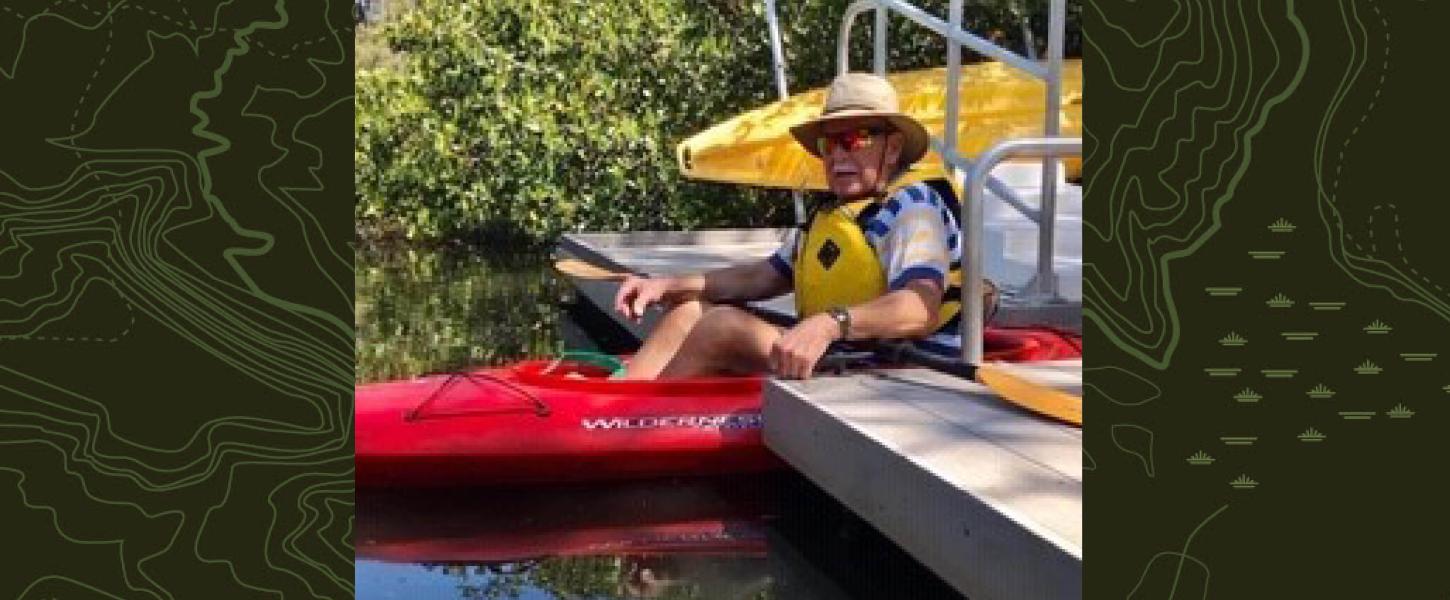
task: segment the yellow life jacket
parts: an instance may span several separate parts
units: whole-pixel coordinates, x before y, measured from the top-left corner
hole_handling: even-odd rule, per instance
[[[814,213],[798,244],[793,271],[797,316],[802,319],[835,307],[849,307],[875,299],[887,292],[886,274],[878,254],[865,235],[865,227],[882,206],[872,198],[821,209]],[[961,311],[962,277],[960,261],[951,260],[945,283],[945,289],[934,330],[942,327]],[[955,215],[954,196],[948,198],[945,194],[953,191],[945,179],[927,181]],[[894,185],[887,197],[921,180],[914,179]]]

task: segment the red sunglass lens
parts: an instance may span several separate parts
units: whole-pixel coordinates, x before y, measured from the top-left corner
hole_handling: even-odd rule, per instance
[[[856,151],[869,146],[874,132],[864,129],[860,129],[823,136],[817,140],[818,149],[822,155],[828,154],[838,145],[848,151]]]

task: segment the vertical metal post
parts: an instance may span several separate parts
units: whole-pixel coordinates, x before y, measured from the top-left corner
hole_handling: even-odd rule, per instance
[[[889,15],[888,9],[884,6],[879,6],[875,11],[875,23],[873,35],[874,51],[874,60],[873,65],[875,74],[882,77],[886,77],[887,67],[887,42]]]
[[[1020,0],[1015,0],[1011,5],[1011,13],[1018,19],[1022,33],[1024,42],[1025,56],[1031,60],[1037,60],[1037,54],[1034,36],[1030,26],[1030,16],[1024,16]]]
[[[1034,288],[1036,293],[1043,297],[1054,299],[1058,297],[1058,284],[1054,268],[1055,242],[1056,199],[1059,158],[1051,155],[1043,160],[1039,234],[1038,265]],[[1048,137],[1057,137],[1060,132],[1060,117],[1065,28],[1065,0],[1050,0],[1047,58],[1046,95],[1046,115],[1043,134]]]
[[[964,237],[963,250],[962,339],[962,359],[969,364],[979,364],[983,356],[983,328],[982,277],[983,271],[982,242],[974,236],[981,230],[983,194],[981,181],[964,181],[965,173],[956,165],[951,166],[951,177],[965,190],[971,190],[962,199],[962,213],[960,221]],[[958,119],[960,102],[961,44],[954,40],[947,38],[947,82],[943,139],[943,148],[954,153],[958,151]],[[949,6],[949,26],[953,32],[961,29],[964,0],[951,0]]]
[[[772,53],[773,72],[779,97],[784,100],[789,97],[781,37],[775,4],[775,0],[764,0]],[[800,190],[792,190],[796,226],[804,225],[806,217],[803,198]]]

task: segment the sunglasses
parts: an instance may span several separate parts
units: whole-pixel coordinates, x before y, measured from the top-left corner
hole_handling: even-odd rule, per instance
[[[889,133],[887,129],[879,127],[864,127],[831,134],[822,134],[816,141],[817,150],[821,156],[827,156],[838,146],[848,152],[855,152],[871,147],[880,136]]]

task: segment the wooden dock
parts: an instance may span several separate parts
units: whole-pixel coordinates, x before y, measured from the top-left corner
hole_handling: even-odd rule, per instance
[[[820,377],[805,381],[776,381],[767,386],[764,407],[766,445],[969,598],[1076,598],[1081,596],[1082,559],[1082,431],[1033,416],[1009,405],[979,384],[921,369],[899,369],[842,377]],[[1081,393],[1081,362],[1062,361],[1019,369],[1019,374]]]
[[[784,241],[788,229],[729,229],[691,232],[637,232],[624,234],[604,233],[570,234],[563,236],[558,245],[558,252],[612,270],[661,275],[689,274],[766,258]],[[612,281],[592,281],[577,279],[572,282],[580,293],[611,316],[617,323],[640,339],[653,328],[661,313],[657,308],[649,309],[641,324],[630,322],[611,309],[618,284]],[[794,296],[788,295],[769,301],[752,304],[764,312],[784,316],[794,315]]]
[[[770,381],[765,391],[765,438],[772,450],[964,594],[972,598],[1075,598],[1081,595],[1082,539],[1082,430],[1043,419],[1009,405],[978,384],[920,369],[898,369],[797,381]],[[610,268],[653,274],[690,273],[766,257],[782,242],[786,229],[566,235],[559,244],[560,253]],[[1081,361],[1063,361],[1013,367],[1025,379],[1081,393]],[[1077,304],[1028,310],[1006,306],[993,323],[1049,323],[1061,326],[1081,325]],[[643,338],[659,315],[653,310],[639,326],[610,311],[617,282],[574,280],[580,292],[635,335]],[[787,297],[755,305],[784,319],[793,317],[793,300]]]

